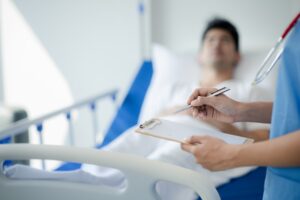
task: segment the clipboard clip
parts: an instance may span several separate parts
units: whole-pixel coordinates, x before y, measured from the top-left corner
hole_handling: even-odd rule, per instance
[[[143,129],[145,128],[150,129],[161,123],[162,122],[158,119],[153,119],[149,120],[139,125],[139,128]]]

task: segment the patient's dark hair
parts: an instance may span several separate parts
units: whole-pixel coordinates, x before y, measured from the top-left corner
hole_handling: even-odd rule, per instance
[[[239,51],[239,36],[238,32],[236,28],[232,23],[227,20],[223,18],[214,18],[208,22],[206,27],[203,33],[202,38],[202,42],[203,42],[205,38],[207,33],[212,29],[221,29],[228,32],[232,37],[234,41],[235,45],[235,48],[238,53]]]

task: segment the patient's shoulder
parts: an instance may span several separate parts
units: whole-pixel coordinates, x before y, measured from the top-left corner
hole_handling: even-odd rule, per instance
[[[272,101],[273,97],[272,93],[267,90],[267,88],[262,87],[258,85],[259,86],[253,86],[249,81],[245,81],[238,79],[233,79],[222,83],[222,86],[225,86],[230,88],[231,90],[226,94],[230,97],[240,101]]]

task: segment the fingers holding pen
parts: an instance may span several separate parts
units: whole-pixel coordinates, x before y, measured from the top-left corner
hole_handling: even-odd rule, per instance
[[[200,97],[204,97],[211,93],[212,92],[216,90],[215,88],[197,88],[199,89],[195,89],[188,99],[187,104],[191,105],[191,102],[199,98]]]

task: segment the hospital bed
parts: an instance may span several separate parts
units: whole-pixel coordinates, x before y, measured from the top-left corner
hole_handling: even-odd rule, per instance
[[[69,199],[75,200],[84,198],[97,200],[102,199],[106,200],[127,199],[143,199],[145,200],[160,199],[155,192],[155,184],[159,181],[168,181],[190,187],[192,189],[205,200],[218,200],[220,197],[208,178],[200,174],[190,170],[161,162],[157,161],[151,161],[144,158],[126,154],[101,151],[93,149],[59,146],[21,144],[20,144],[9,144],[0,146],[0,161],[8,159],[18,160],[39,159],[52,159],[66,161],[70,161],[112,167],[120,170],[126,175],[127,183],[125,188],[119,190],[105,186],[53,180],[10,180],[1,173],[0,176],[0,189],[1,199],[9,200],[26,199],[62,200]]]
[[[90,163],[114,167],[118,168],[124,171],[126,175],[132,183],[131,187],[133,192],[139,191],[137,195],[146,194],[150,196],[149,199],[153,199],[153,184],[160,179],[172,181],[189,186],[205,199],[209,198],[218,200],[218,196],[212,188],[207,180],[203,176],[185,169],[154,161],[150,161],[129,155],[104,152],[101,152],[101,158],[92,159],[92,155],[98,155],[100,151],[89,149],[83,149],[64,147],[34,146],[26,145],[23,146],[1,146],[1,159],[30,159],[35,158],[68,161],[57,169],[59,171],[66,171],[80,168],[81,163]],[[112,122],[105,135],[103,142],[95,147],[100,148],[108,144],[130,127],[138,123],[141,111],[145,103],[144,100],[150,91],[154,87],[157,76],[155,76],[158,71],[157,66],[153,67],[152,61],[145,61],[139,70],[134,80],[118,110]],[[53,194],[62,197],[65,195],[73,195],[87,192],[91,192],[95,196],[99,195],[102,190],[107,195],[113,199],[121,196],[121,192],[112,192],[112,194],[108,194],[110,190],[102,189],[97,193],[96,191],[99,186],[88,186],[76,183],[42,181],[40,186],[38,181],[13,181],[1,176],[1,185],[7,189],[2,191],[23,191],[19,193],[31,195],[27,193],[26,187],[33,188],[36,186],[42,190],[36,190],[40,194],[49,186]],[[220,186],[216,189],[222,199],[262,199],[263,187],[265,172],[265,168],[260,167],[246,175],[232,180],[230,182]],[[186,79],[193,78],[195,71],[185,68],[185,72],[190,71],[190,74],[186,74]],[[261,54],[262,57],[256,58],[256,62],[250,62],[250,65],[256,65],[260,62],[265,54]],[[266,87],[270,87],[274,79],[266,82]],[[248,80],[253,77],[247,68]],[[154,65],[159,65],[160,61],[156,60],[154,55]],[[181,70],[176,72],[184,79]],[[122,194],[132,195],[131,190]],[[246,69],[241,69],[240,74],[244,74]],[[76,188],[75,192],[71,192],[71,188]],[[142,188],[140,183],[145,181]],[[89,156],[83,156],[82,152]],[[187,179],[183,177],[188,174]],[[58,154],[53,152],[63,152]],[[124,159],[124,163],[119,161]],[[143,166],[150,166],[145,168]],[[173,170],[166,170],[167,168]]]
[[[164,75],[161,77],[152,77],[160,73],[167,73],[172,77],[177,77],[180,75],[181,79],[185,80],[198,78],[194,76],[197,72],[195,69],[194,56],[189,53],[185,54],[176,55],[161,45],[155,45],[153,55],[153,64],[149,61],[144,63],[137,74],[128,93],[120,107],[111,125],[108,130],[103,143],[98,145],[97,148],[101,148],[119,136],[123,132],[132,126],[139,122],[140,113],[143,105],[142,104],[149,92],[156,93],[150,90],[154,89],[157,79],[163,79],[167,82],[174,81]],[[232,179],[231,181],[216,188],[221,198],[225,200],[240,200],[238,199],[251,200],[262,199],[265,175],[266,171],[266,167],[258,167],[256,169],[241,177]],[[241,65],[238,67],[236,76],[250,83],[254,76],[257,68],[264,57],[268,48],[264,48],[245,53],[242,58]],[[262,83],[262,87],[266,89],[270,94],[270,96],[274,96],[274,90],[273,86],[277,76],[276,69],[267,80]],[[61,166],[58,170],[72,170],[80,167],[80,164],[76,163],[68,163]],[[178,69],[175,68],[181,66],[185,66],[184,70]],[[164,70],[157,69],[164,67]],[[171,69],[173,73],[169,73]],[[160,82],[158,85],[164,83]]]

